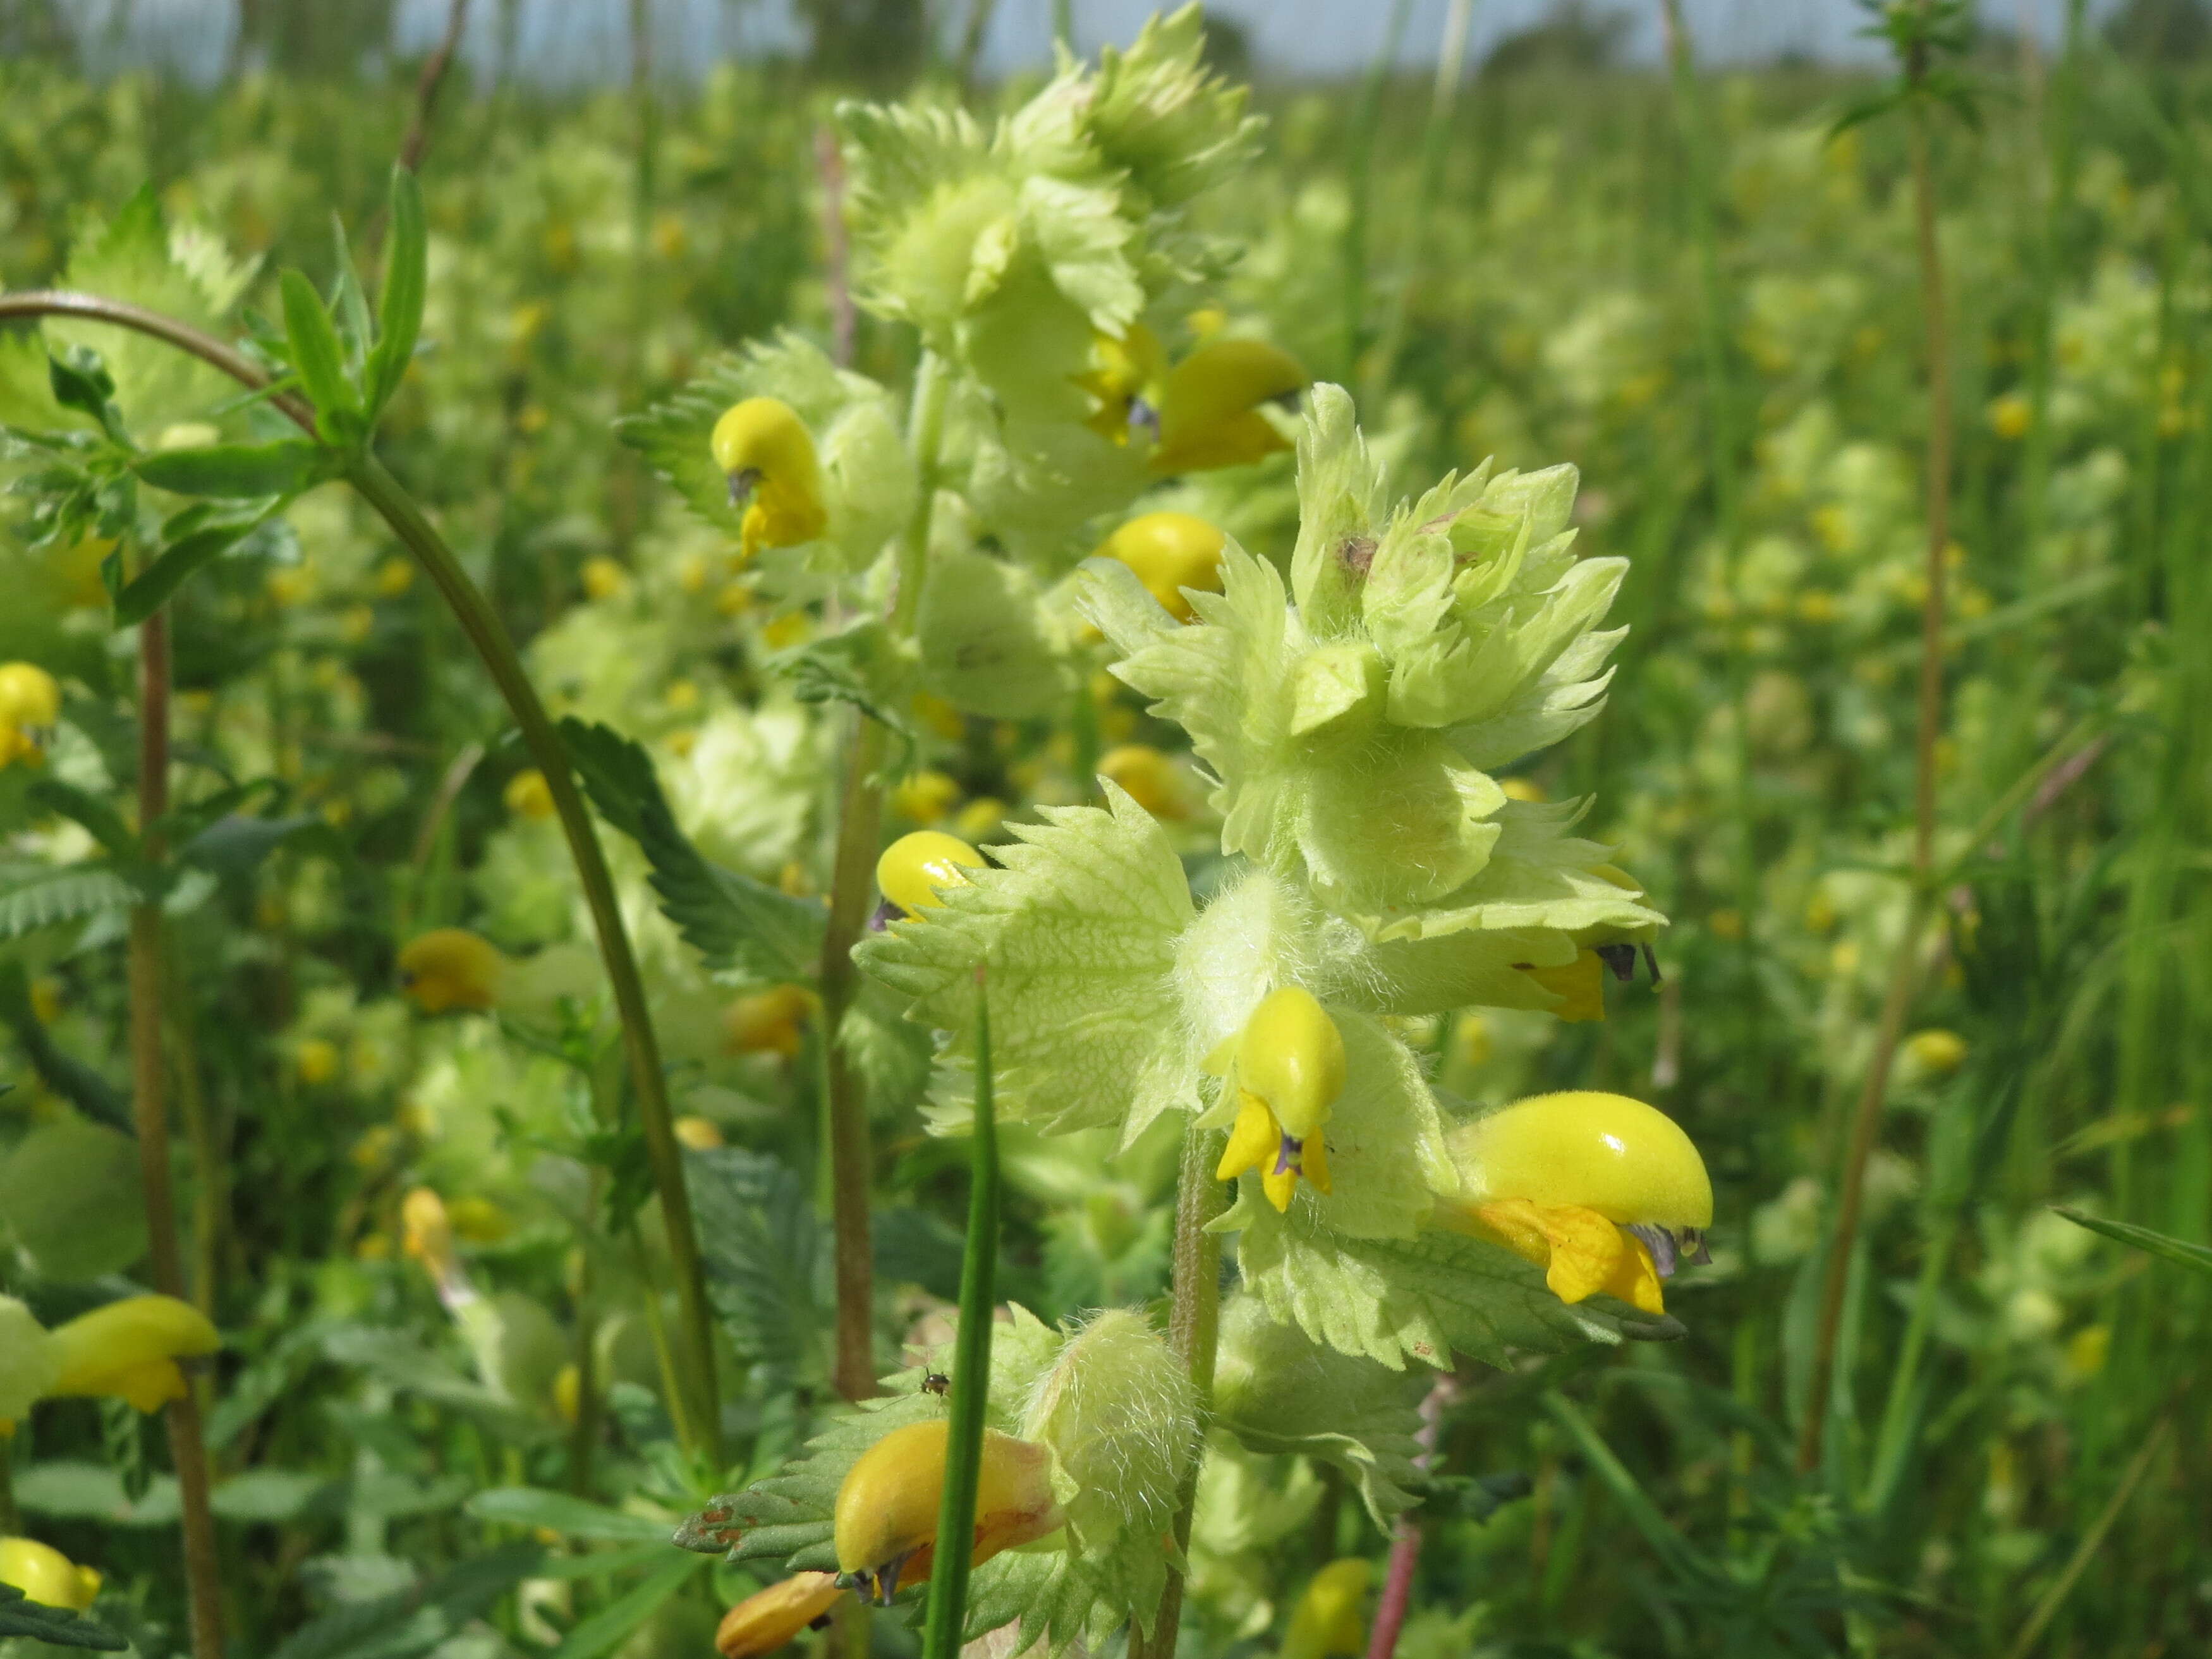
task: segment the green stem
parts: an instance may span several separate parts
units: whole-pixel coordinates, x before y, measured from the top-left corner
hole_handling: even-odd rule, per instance
[[[879,724],[856,711],[840,811],[820,974],[826,1070],[837,1310],[834,1380],[841,1393],[856,1401],[877,1392],[872,1331],[872,1256],[869,1213],[872,1163],[865,1091],[837,1036],[858,992],[858,973],[850,954],[867,923],[880,837],[885,733]],[[888,621],[895,637],[910,635],[927,571],[933,503],[951,380],[945,364],[934,353],[926,353],[918,368],[909,422],[909,445],[918,469],[918,497],[898,546],[896,573]]]
[[[526,746],[544,775],[594,922],[620,1021],[649,1165],[660,1202],[691,1366],[697,1449],[722,1462],[719,1395],[703,1271],[657,1039],[610,871],[562,742],[502,623],[417,505],[376,457],[363,453],[345,475],[410,550],[442,595],[509,706]]]
[[[175,1209],[167,1106],[167,1078],[163,1039],[163,914],[158,900],[137,905],[131,915],[128,949],[129,1009],[134,1115],[149,1237],[151,1278],[157,1292],[182,1300],[187,1296]],[[198,1387],[195,1381],[166,1408],[167,1433],[179,1490],[192,1650],[196,1659],[222,1659],[222,1572],[212,1518],[210,1471],[201,1419]],[[139,710],[137,807],[144,834],[140,854],[148,866],[158,867],[164,855],[161,839],[152,828],[168,808],[170,665],[167,617],[158,611],[139,627]]]
[[[971,1142],[971,1193],[963,1266],[954,1367],[951,1377],[946,1472],[940,1504],[925,1625],[924,1659],[958,1659],[973,1549],[958,1546],[974,1537],[986,1408],[988,1405],[1000,1221],[1000,1177],[987,992],[979,967],[975,1115]]]
[[[1218,1332],[1221,1238],[1208,1225],[1226,1211],[1230,1188],[1213,1176],[1224,1144],[1220,1133],[1192,1129],[1186,1133],[1178,1180],[1169,1336],[1170,1346],[1195,1383],[1202,1419],[1211,1408]],[[1183,1571],[1171,1565],[1150,1632],[1132,1632],[1130,1659],[1172,1659],[1176,1651],[1185,1583]],[[1203,1448],[1194,1452],[1181,1490],[1173,1534],[1178,1559],[1188,1547]]]
[[[719,1398],[703,1273],[654,1030],[611,877],[559,738],[501,622],[413,499],[374,455],[354,457],[344,475],[406,545],[444,597],[514,714],[524,742],[547,781],[594,923],[621,1024],[652,1175],[660,1202],[702,1413],[698,1445],[719,1466],[722,1459]],[[44,291],[0,297],[0,320],[64,315],[130,328],[174,345],[257,392],[267,392],[270,377],[243,354],[184,323],[136,306],[84,294]],[[268,402],[312,435],[314,411],[293,393],[272,392]]]

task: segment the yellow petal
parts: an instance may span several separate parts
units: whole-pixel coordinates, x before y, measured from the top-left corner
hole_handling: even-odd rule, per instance
[[[1621,1237],[1625,1246],[1612,1273],[1600,1288],[1608,1295],[1654,1316],[1664,1314],[1662,1283],[1651,1252],[1643,1240],[1623,1231]]]
[[[840,1486],[832,1527],[840,1572],[873,1582],[881,1599],[887,1601],[901,1584],[925,1577],[934,1547],[949,1438],[949,1423],[939,1418],[892,1430],[856,1461]],[[976,1561],[1043,1535],[1063,1523],[1050,1484],[1051,1454],[1046,1448],[987,1429],[982,1447],[972,1559]]]
[[[1559,967],[1522,967],[1519,969],[1546,989],[1563,999],[1562,1006],[1553,1012],[1565,1023],[1582,1023],[1602,1020],[1605,1017],[1602,961],[1593,950],[1582,950],[1572,963]]]
[[[1329,1194],[1334,1191],[1328,1166],[1325,1137],[1317,1132],[1304,1139],[1300,1160],[1302,1176],[1322,1194]]]
[[[498,949],[477,935],[459,927],[431,930],[410,941],[399,952],[398,964],[399,985],[425,1014],[434,1015],[453,1009],[486,1010],[494,1006],[506,962]]]
[[[1264,1172],[1272,1168],[1279,1143],[1280,1129],[1264,1103],[1249,1092],[1240,1092],[1238,1114],[1216,1172],[1216,1180],[1229,1182],[1246,1170],[1257,1169]]]
[[[21,1537],[0,1537],[0,1583],[19,1589],[31,1602],[81,1611],[88,1607],[96,1595],[100,1581],[99,1573],[76,1566],[58,1551],[38,1540]]]
[[[751,1659],[785,1645],[817,1619],[828,1613],[840,1598],[849,1593],[837,1586],[834,1573],[805,1571],[764,1589],[730,1608],[720,1623],[714,1644],[725,1659]]]
[[[1239,1084],[1262,1099],[1287,1133],[1303,1140],[1325,1123],[1344,1085],[1346,1065],[1342,1037],[1331,1017],[1310,992],[1290,985],[1270,993],[1246,1023],[1238,1049]]]
[[[878,884],[884,896],[913,917],[939,902],[939,889],[968,884],[963,867],[984,867],[986,860],[975,848],[954,836],[933,830],[919,830],[901,837],[884,850],[878,860],[876,872]]]
[[[1563,1302],[1574,1304],[1611,1285],[1632,1239],[1613,1224],[1594,1211],[1570,1206],[1540,1208],[1539,1212],[1553,1248],[1546,1283]]]
[[[1262,1171],[1261,1181],[1263,1191],[1270,1202],[1279,1212],[1286,1212],[1296,1188],[1299,1175],[1294,1170],[1286,1169],[1277,1173],[1272,1159]]]
[[[183,1395],[185,1383],[173,1359],[211,1354],[221,1344],[216,1329],[197,1309],[175,1298],[149,1295],[120,1299],[68,1322],[50,1334],[59,1370],[51,1393],[67,1396],[118,1395],[147,1412]]]

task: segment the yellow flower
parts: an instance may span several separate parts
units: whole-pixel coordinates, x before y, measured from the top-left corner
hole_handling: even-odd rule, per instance
[[[805,1571],[757,1593],[727,1610],[715,1632],[715,1646],[725,1659],[747,1659],[771,1652],[794,1639],[799,1632],[826,1620],[836,1602],[848,1592],[839,1585],[834,1573]]]
[[[1224,532],[1201,519],[1186,513],[1165,511],[1145,514],[1121,525],[1096,550],[1096,555],[1127,564],[1155,599],[1179,621],[1190,622],[1194,613],[1184,588],[1212,592],[1220,590],[1219,566],[1226,540]]]
[[[406,1194],[401,1205],[404,1254],[421,1262],[434,1280],[443,1283],[458,1275],[459,1265],[453,1227],[443,1201],[433,1189],[418,1186]]]
[[[986,861],[975,848],[951,835],[922,830],[898,838],[880,855],[876,870],[878,884],[886,899],[913,917],[939,902],[938,889],[967,884],[962,867],[983,867]]]
[[[602,556],[587,560],[580,570],[581,582],[587,598],[595,601],[605,600],[623,592],[629,584],[629,574],[623,567],[613,559]]]
[[[312,1036],[301,1039],[294,1052],[295,1072],[300,1082],[307,1087],[318,1087],[331,1081],[337,1073],[340,1064],[340,1055],[335,1044],[325,1037]]]
[[[1124,744],[1108,750],[1098,761],[1098,772],[1124,790],[1148,812],[1159,818],[1179,819],[1188,815],[1181,777],[1170,757],[1157,748],[1139,744]]]
[[[960,786],[944,772],[927,768],[905,779],[890,791],[890,804],[898,814],[916,823],[932,823],[948,814],[960,798]]]
[[[549,784],[543,771],[533,768],[519,772],[508,781],[503,792],[503,802],[511,815],[527,821],[544,821],[555,816],[555,807]]]
[[[834,1535],[840,1583],[888,1605],[903,1582],[925,1582],[933,1564],[951,1425],[940,1419],[908,1425],[886,1435],[857,1460],[841,1485],[835,1509]],[[1049,1450],[987,1428],[981,1445],[972,1559],[976,1563],[1058,1529],[1064,1519],[1051,1491]]]
[[[1237,1102],[1236,1119],[1215,1177],[1230,1181],[1247,1170],[1258,1170],[1265,1194],[1278,1211],[1285,1212],[1301,1176],[1324,1195],[1333,1191],[1322,1128],[1345,1083],[1346,1060],[1342,1037],[1334,1020],[1310,994],[1298,987],[1282,987],[1267,996],[1237,1036],[1208,1058],[1208,1067],[1225,1069],[1224,1093]]]
[[[2032,423],[2033,410],[2028,398],[2016,392],[2003,394],[1992,400],[1987,408],[1987,419],[1991,428],[1999,437],[2007,441],[2017,441],[2024,436]]]
[[[186,1383],[177,1360],[212,1355],[220,1346],[220,1337],[204,1316],[188,1304],[167,1296],[144,1295],[112,1302],[59,1326],[50,1335],[58,1374],[48,1393],[55,1396],[115,1396],[125,1400],[139,1411],[149,1413],[186,1394]]]
[[[31,1602],[81,1612],[89,1607],[98,1595],[103,1579],[96,1570],[76,1565],[59,1552],[41,1542],[20,1536],[0,1537],[0,1583],[20,1589]]]
[[[793,610],[773,618],[760,629],[761,641],[772,650],[785,650],[804,643],[811,629],[811,617],[805,610]]]
[[[686,1115],[675,1119],[672,1127],[676,1138],[682,1146],[695,1151],[710,1151],[723,1146],[725,1142],[720,1128],[711,1120],[697,1115]]]
[[[379,595],[386,598],[398,598],[409,591],[414,579],[414,566],[407,558],[395,556],[382,562],[375,574],[375,586]]]
[[[474,1244],[496,1244],[509,1236],[514,1228],[513,1219],[500,1206],[481,1196],[461,1196],[453,1200],[447,1206],[447,1214],[455,1237]]]
[[[994,797],[982,795],[965,803],[954,817],[954,828],[958,837],[970,843],[995,837],[1002,829],[1007,809],[1005,802]]]
[[[487,1010],[494,1005],[507,960],[496,948],[478,935],[459,928],[439,928],[426,933],[410,941],[399,952],[398,964],[400,988],[425,1014],[434,1015],[452,1009]]]
[[[12,1297],[0,1296],[0,1443],[13,1434],[15,1424],[27,1415],[32,1405],[51,1391],[58,1373],[58,1359],[49,1335],[24,1303]],[[0,1455],[5,1455],[5,1446],[0,1446]]]
[[[1567,1091],[1530,1097],[1476,1120],[1452,1134],[1451,1150],[1462,1177],[1462,1193],[1437,1210],[1442,1224],[1499,1243],[1547,1270],[1547,1283],[1563,1302],[1577,1303],[1601,1291],[1653,1314],[1664,1312],[1661,1283],[1682,1259],[1704,1261],[1703,1232],[1711,1221],[1711,1188],[1702,1159],[1680,1127],[1657,1109],[1626,1097],[1596,1091]]]
[[[1119,341],[1102,337],[1094,343],[1095,365],[1079,381],[1099,402],[1088,424],[1117,443],[1127,443],[1134,431],[1151,434],[1150,470],[1163,476],[1247,464],[1291,446],[1259,411],[1261,404],[1293,398],[1310,381],[1303,365],[1279,347],[1256,340],[1212,337],[1168,369],[1160,342],[1140,323]]]
[[[802,1028],[819,1006],[814,993],[800,985],[785,984],[735,999],[722,1015],[726,1048],[732,1054],[774,1053],[788,1058],[799,1054],[802,1045]]]
[[[1902,1045],[1911,1067],[1924,1077],[1947,1077],[1956,1072],[1964,1062],[1968,1052],[1967,1043],[1957,1034],[1946,1029],[1932,1028],[1912,1034]]]
[[[710,436],[710,448],[717,467],[728,477],[731,506],[746,505],[741,528],[740,558],[750,560],[761,548],[795,546],[818,538],[828,526],[823,477],[811,435],[792,407],[773,398],[756,397],[735,404],[720,417]]]
[[[1543,803],[1548,799],[1548,795],[1541,784],[1533,778],[1516,775],[1498,780],[1499,787],[1509,799],[1527,803]]]
[[[1583,949],[1571,963],[1555,967],[1541,967],[1516,963],[1516,967],[1541,987],[1563,999],[1562,1006],[1554,1012],[1564,1023],[1578,1023],[1601,1020],[1605,1018],[1602,960],[1594,949]]]
[[[55,726],[60,708],[59,686],[52,676],[45,670],[27,661],[0,663],[0,722],[35,732]]]
[[[1316,1572],[1294,1608],[1280,1653],[1280,1659],[1346,1659],[1364,1653],[1367,1643],[1363,1604],[1372,1581],[1372,1565],[1364,1559],[1348,1558],[1333,1561]]]

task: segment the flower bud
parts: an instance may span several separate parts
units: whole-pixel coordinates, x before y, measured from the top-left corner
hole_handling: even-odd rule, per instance
[[[1181,780],[1170,757],[1146,744],[1124,744],[1108,750],[1097,762],[1099,774],[1112,781],[1155,817],[1177,820],[1188,815]]]
[[[729,480],[731,504],[746,503],[741,530],[741,557],[749,559],[763,548],[795,546],[820,538],[828,527],[823,476],[812,437],[794,410],[779,399],[757,396],[734,404],[719,418],[709,440],[714,463]]]
[[[60,707],[59,686],[52,675],[35,665],[22,660],[0,664],[0,722],[33,733],[52,727],[58,722]]]
[[[694,1151],[704,1152],[714,1150],[726,1144],[721,1130],[712,1120],[693,1113],[675,1118],[672,1127],[675,1138],[683,1146]]]
[[[41,1542],[24,1537],[0,1537],[0,1583],[20,1589],[31,1602],[81,1612],[91,1606],[101,1586],[101,1575],[94,1570],[74,1565],[58,1551]]]
[[[887,1605],[902,1583],[926,1580],[933,1563],[951,1428],[946,1419],[934,1419],[902,1426],[886,1434],[856,1461],[841,1485],[835,1509],[834,1539],[841,1580]],[[1042,1536],[1061,1526],[1063,1519],[1049,1480],[1052,1455],[1046,1448],[987,1428],[984,1433],[978,1482],[973,1559],[979,1564],[1001,1551]]]
[[[1194,514],[1164,510],[1141,515],[1121,526],[1096,550],[1098,556],[1116,560],[1128,567],[1156,600],[1179,621],[1188,622],[1194,613],[1183,589],[1215,592],[1221,589],[1219,565],[1226,538],[1224,532]]]
[[[1373,1566],[1365,1559],[1346,1558],[1330,1562],[1316,1572],[1295,1607],[1280,1653],[1280,1659],[1338,1659],[1363,1653],[1367,1644],[1364,1603],[1372,1582]]]
[[[510,814],[525,821],[541,822],[554,817],[556,810],[549,784],[543,771],[533,768],[517,773],[507,783],[503,792],[504,805]]]
[[[954,836],[937,831],[923,830],[904,835],[884,851],[877,865],[877,884],[887,899],[913,917],[939,902],[937,889],[967,884],[963,867],[983,867],[986,861],[975,848]]]
[[[798,1055],[802,1047],[804,1025],[819,1006],[815,994],[805,987],[787,983],[735,999],[724,1012],[723,1021],[726,1047],[732,1054],[772,1053],[787,1057]]]
[[[494,1006],[507,959],[491,943],[467,930],[449,927],[432,930],[410,941],[399,952],[398,964],[400,988],[425,1014],[434,1015],[453,1009],[483,1011]]]
[[[144,1295],[112,1302],[65,1323],[50,1334],[58,1370],[50,1393],[58,1396],[116,1396],[147,1413],[186,1394],[186,1383],[176,1360],[212,1355],[220,1346],[220,1336],[204,1316],[187,1303],[167,1296]]]
[[[771,1652],[794,1639],[800,1632],[826,1618],[839,1599],[848,1593],[837,1583],[836,1575],[821,1571],[802,1571],[748,1597],[726,1612],[716,1631],[715,1645],[725,1659],[746,1659]]]

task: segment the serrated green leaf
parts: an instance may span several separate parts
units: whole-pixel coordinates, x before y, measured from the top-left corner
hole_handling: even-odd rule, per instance
[[[815,1209],[808,1184],[774,1157],[732,1146],[686,1153],[687,1183],[696,1215],[710,1297],[738,1354],[812,1382],[827,1374],[826,1331],[835,1297],[827,1227]]]
[[[33,1601],[17,1587],[0,1582],[0,1640],[19,1636],[62,1647],[99,1651],[125,1651],[131,1645],[126,1638],[84,1614],[71,1609]]]
[[[369,359],[367,374],[370,418],[373,422],[403,382],[417,343],[427,289],[427,230],[418,181],[411,171],[395,165],[391,183],[389,204],[390,224],[378,319],[379,338]]]
[[[156,452],[138,458],[134,469],[141,478],[157,488],[185,495],[237,500],[295,495],[337,475],[343,465],[343,456],[307,439],[299,437],[260,444],[225,444]]]
[[[665,913],[712,970],[753,982],[780,982],[811,977],[820,953],[827,913],[818,902],[795,898],[706,860],[678,828],[644,748],[609,728],[568,717],[561,722],[562,735],[592,803],[613,826],[637,841],[652,866],[652,882]]]
[[[1516,1352],[1561,1352],[1580,1343],[1676,1340],[1684,1328],[1668,1316],[1653,1317],[1604,1297],[1566,1305],[1546,1286],[1543,1271],[1500,1247],[1456,1234],[1427,1231],[1411,1239],[1354,1239],[1328,1226],[1326,1203],[1301,1184],[1286,1214],[1279,1215],[1254,1191],[1244,1194],[1224,1223],[1239,1229],[1238,1262],[1246,1285],[1262,1299],[1272,1316],[1346,1354],[1366,1356],[1395,1370],[1410,1358],[1444,1369],[1456,1352],[1506,1369]]]
[[[128,1133],[136,1132],[131,1104],[122,1093],[97,1072],[60,1048],[33,1005],[27,975],[20,962],[0,962],[0,1023],[9,1030],[41,1082],[88,1117]]]
[[[915,727],[906,714],[918,685],[918,665],[912,646],[896,636],[883,619],[871,617],[771,659],[769,665],[789,682],[792,695],[801,702],[845,702],[898,737],[909,757],[917,741]],[[907,769],[903,757],[895,765],[895,772]]]
[[[1031,1120],[1050,1131],[1117,1124],[1131,1137],[1165,1109],[1195,1109],[1195,1059],[1180,1030],[1180,1006],[1173,974],[1176,945],[1195,915],[1181,864],[1160,826],[1121,791],[1108,785],[1109,808],[1045,808],[1046,825],[1010,825],[1018,842],[993,850],[1004,868],[975,870],[921,918],[898,921],[856,946],[855,956],[870,974],[914,1001],[910,1017],[954,1033],[953,1063],[971,1067],[976,969],[986,967],[991,988],[1000,1114],[1009,1120]]]
[[[49,776],[37,780],[27,793],[33,804],[67,817],[81,825],[111,854],[124,860],[136,856],[139,847],[138,839],[113,806],[103,799],[61,779]]]
[[[1205,19],[1198,5],[1186,5],[1168,15],[1153,15],[1126,52],[1108,45],[1100,52],[1093,89],[1084,108],[1085,128],[1110,167],[1127,175],[1127,187],[1146,210],[1176,206],[1229,181],[1257,154],[1263,121],[1245,112],[1249,93],[1208,73],[1205,54]]]
[[[228,879],[238,879],[249,873],[281,847],[309,848],[327,856],[343,856],[345,845],[319,813],[307,813],[274,817],[261,817],[228,813],[196,834],[178,850],[179,859]]]
[[[1214,1420],[1255,1453],[1295,1453],[1333,1463],[1354,1482],[1376,1526],[1388,1532],[1391,1517],[1419,1503],[1416,1434],[1420,1424],[1419,1406],[1428,1385],[1416,1372],[1387,1370],[1370,1358],[1346,1354],[1313,1341],[1295,1326],[1273,1320],[1259,1297],[1240,1294],[1223,1309],[1213,1398]]]
[[[0,868],[0,939],[13,939],[36,929],[95,915],[125,911],[143,900],[139,890],[110,867],[73,866],[17,866]]]

